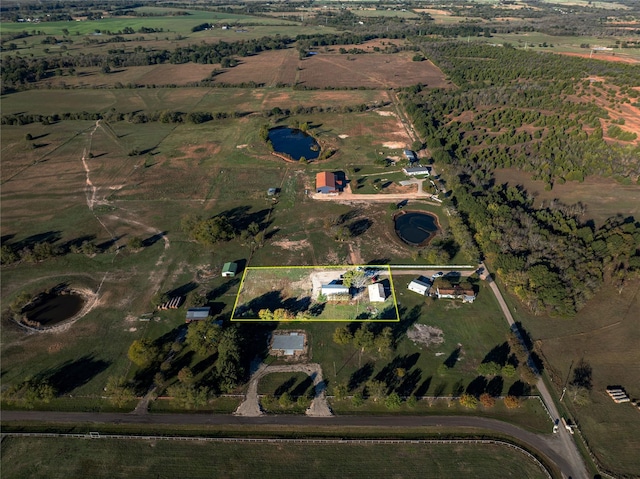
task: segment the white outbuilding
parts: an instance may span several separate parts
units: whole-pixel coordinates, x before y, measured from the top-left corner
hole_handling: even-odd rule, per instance
[[[383,284],[379,283],[375,283],[368,286],[369,302],[384,302],[386,298]]]
[[[417,279],[410,281],[408,288],[409,290],[421,295],[426,296],[430,290],[431,284]]]

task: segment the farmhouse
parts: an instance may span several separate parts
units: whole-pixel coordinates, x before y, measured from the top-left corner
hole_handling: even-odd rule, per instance
[[[328,284],[321,286],[321,293],[328,297],[334,295],[348,295],[350,291],[348,287],[342,284],[340,284],[334,281]]]
[[[210,315],[210,307],[199,307],[197,308],[191,308],[187,310],[186,317],[186,323],[190,323],[193,321],[199,321],[206,320]]]
[[[464,289],[457,285],[456,285],[451,288],[442,288],[436,287],[436,296],[440,299],[462,299],[466,303],[473,303],[476,297],[475,292],[471,289]]]
[[[430,176],[430,169],[429,167],[425,167],[418,165],[420,166],[403,168],[403,172],[408,176],[416,176],[421,175]]]
[[[237,263],[232,262],[228,262],[224,264],[222,271],[222,277],[235,277],[238,267]]]
[[[379,283],[375,283],[368,286],[369,302],[384,302],[386,298],[385,296],[385,292],[383,284]]]
[[[431,285],[429,282],[417,279],[411,281],[408,286],[409,290],[422,295],[427,295],[430,289]]]
[[[405,156],[410,163],[413,163],[418,161],[418,159],[415,153],[411,150],[405,149],[403,153],[404,153]]]
[[[334,173],[328,172],[319,172],[316,176],[316,192],[324,194],[335,193],[338,191],[336,187],[336,178]]]
[[[301,354],[304,350],[305,336],[303,333],[295,332],[291,332],[287,334],[274,334],[271,339],[270,352],[271,354],[276,355],[293,356],[297,354]]]

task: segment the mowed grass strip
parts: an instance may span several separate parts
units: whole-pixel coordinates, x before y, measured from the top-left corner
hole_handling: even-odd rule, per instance
[[[367,444],[363,445],[341,444],[331,445],[282,443],[264,444],[249,443],[243,444],[140,440],[43,438],[22,438],[8,437],[3,440],[2,467],[4,477],[44,477],[51,478],[84,477],[133,477],[140,478],[177,477],[204,478],[219,477],[249,479],[254,478],[289,477],[322,478],[330,477],[355,478],[421,477],[440,478],[527,478],[536,479],[546,477],[540,467],[520,452],[504,446],[479,444]]]

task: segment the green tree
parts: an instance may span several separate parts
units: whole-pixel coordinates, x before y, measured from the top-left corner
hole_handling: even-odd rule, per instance
[[[353,269],[345,272],[343,276],[343,285],[347,287],[352,288],[351,287],[359,289],[365,286],[369,282],[369,278],[367,276],[364,271]]]
[[[463,406],[470,409],[474,409],[477,408],[478,403],[478,399],[474,396],[469,394],[464,393],[459,399],[459,403]]]
[[[501,375],[508,378],[514,377],[516,373],[516,369],[513,365],[509,364],[508,364],[501,368]]]
[[[10,264],[15,262],[18,260],[18,256],[9,245],[5,244],[1,245],[0,258],[0,264]]]
[[[477,373],[484,376],[494,376],[500,374],[502,367],[501,369],[500,365],[494,362],[489,362],[485,363],[481,363],[477,368]]]
[[[376,380],[370,380],[366,382],[366,387],[367,395],[375,402],[385,399],[387,396],[387,386],[384,382]]]
[[[353,342],[356,347],[360,349],[361,354],[364,352],[373,348],[375,343],[375,338],[374,333],[370,331],[368,323],[362,323],[361,327],[356,331],[353,338]]]
[[[361,392],[357,392],[353,395],[352,400],[352,405],[355,407],[361,407],[364,403],[364,398],[362,393]]]
[[[188,384],[193,384],[194,380],[194,376],[192,371],[190,367],[185,366],[179,371],[177,376],[180,383],[190,385]]]
[[[110,376],[107,381],[105,391],[111,403],[118,407],[123,407],[126,403],[135,399],[135,395],[133,389],[127,385],[127,381],[124,377]]]
[[[148,339],[134,340],[128,351],[128,358],[138,366],[142,368],[148,367],[150,365],[157,359],[159,352],[157,347]]]
[[[402,399],[400,397],[397,392],[393,392],[385,398],[385,405],[388,409],[392,410],[396,410],[400,408],[402,403]]]
[[[221,327],[211,319],[193,322],[188,325],[187,332],[185,339],[185,343],[198,355],[203,356],[214,354],[218,347],[222,332]]]
[[[336,328],[333,334],[333,341],[340,345],[346,345],[352,342],[353,336],[347,326],[341,326]]]
[[[338,400],[342,400],[346,398],[348,394],[348,387],[346,383],[347,382],[342,382],[335,384],[333,387],[333,393],[334,397]]]
[[[141,238],[136,236],[134,236],[129,239],[127,243],[127,247],[132,250],[138,250],[142,248],[143,246],[143,242]]]
[[[168,395],[172,398],[171,402],[181,409],[194,409],[205,406],[208,402],[209,398],[209,389],[206,387],[197,387],[193,385],[179,383],[169,387],[167,391]]]
[[[388,358],[393,351],[393,335],[391,327],[384,327],[380,334],[375,337],[374,341],[374,345],[381,358]]]
[[[278,400],[279,405],[283,408],[290,408],[293,403],[291,396],[288,392],[284,392],[280,397]]]

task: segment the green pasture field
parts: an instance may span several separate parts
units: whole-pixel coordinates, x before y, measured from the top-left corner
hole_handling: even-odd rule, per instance
[[[492,34],[492,38],[478,37],[477,40],[484,41],[491,43],[510,43],[515,47],[524,48],[526,44],[527,49],[543,52],[565,52],[586,54],[590,54],[591,50],[588,48],[581,48],[580,44],[588,44],[592,47],[606,47],[615,46],[616,40],[623,41],[631,37],[620,36],[603,38],[599,37],[579,36],[555,36],[537,32],[527,32],[523,33],[503,34]],[[634,48],[615,48],[611,51],[603,52],[594,52],[593,57],[597,59],[599,54],[604,54],[609,55],[613,54],[640,60],[640,52]],[[542,43],[547,43],[548,47],[540,47]]]
[[[541,0],[542,3],[548,3],[557,5],[574,6],[578,6],[588,8],[600,9],[625,10],[630,8],[622,3],[603,1],[577,0]]]
[[[399,321],[392,276],[388,266],[378,266],[380,280],[386,282],[389,295],[385,301],[380,303],[369,303],[366,287],[349,301],[334,302],[329,299],[318,304],[317,299],[320,285],[339,279],[340,275],[355,267],[352,266],[331,266],[312,266],[249,267],[245,268],[232,314],[231,321],[253,321],[260,320],[257,315],[259,309],[267,308],[273,311],[291,302],[295,303],[309,301],[309,309],[317,307],[322,308],[321,312],[310,319],[303,320],[304,323],[311,321],[327,321],[331,322],[350,321]],[[359,318],[368,311],[381,315],[373,318]],[[266,299],[276,291],[275,298]]]
[[[531,173],[510,168],[494,170],[494,175],[498,183],[508,183],[514,185],[521,185],[530,193],[536,195],[536,203],[557,199],[567,204],[573,204],[580,202],[586,205],[586,212],[582,220],[593,220],[597,226],[601,226],[609,218],[616,215],[633,216],[636,220],[640,218],[640,203],[638,199],[640,192],[640,185],[635,184],[621,184],[612,178],[594,177],[587,177],[584,182],[569,181],[564,184],[555,184],[552,190],[546,192],[543,182],[531,179]]]
[[[510,295],[504,296],[510,303],[515,319],[521,321],[534,340],[539,341],[548,373],[559,397],[566,382],[573,379],[573,370],[583,358],[592,369],[592,389],[589,395],[590,404],[582,406],[574,403],[569,392],[564,396],[563,403],[575,418],[597,458],[609,470],[619,474],[635,475],[640,468],[640,461],[636,452],[640,446],[640,416],[630,403],[615,404],[605,392],[606,387],[612,385],[622,385],[632,399],[640,397],[638,377],[640,377],[640,351],[637,346],[640,341],[640,331],[637,326],[637,313],[640,309],[640,282],[637,278],[626,281],[621,291],[610,285],[602,287],[580,312],[572,320],[529,315],[524,307],[520,307]],[[621,442],[615,438],[625,438]]]
[[[414,11],[401,10],[378,10],[380,9],[372,10],[366,10],[354,9],[356,10],[351,10],[356,16],[365,18],[376,17],[393,17],[411,19],[416,19],[420,17]]]
[[[120,17],[113,17],[90,21],[60,22],[46,22],[35,24],[20,22],[13,23],[3,22],[2,27],[3,33],[12,33],[16,32],[38,30],[48,35],[62,35],[63,29],[67,29],[72,39],[76,34],[83,35],[91,34],[98,30],[116,32],[128,27],[138,30],[142,27],[164,29],[157,35],[163,35],[166,31],[190,35],[192,28],[203,23],[226,24],[237,26],[247,24],[292,26],[298,23],[278,18],[259,17],[221,12],[188,11],[189,15],[126,18]],[[176,10],[157,8],[158,12],[167,12]],[[214,30],[222,29],[217,26]]]
[[[37,475],[50,478],[83,477],[132,477],[147,478],[184,476],[205,478],[222,476],[232,478],[283,477],[291,474],[291,468],[295,463],[295,474],[307,478],[324,477],[331,471],[340,471],[341,477],[389,477],[390,471],[403,477],[417,477],[427,470],[432,478],[446,478],[450,477],[475,478],[511,477],[537,479],[546,477],[541,468],[518,451],[499,445],[445,444],[333,445],[277,443],[267,444],[248,443],[244,444],[140,440],[101,439],[97,440],[58,438],[11,438],[3,440],[2,469],[5,477],[23,477]]]

